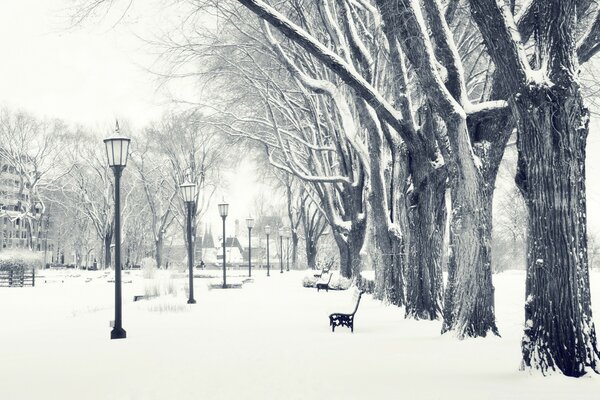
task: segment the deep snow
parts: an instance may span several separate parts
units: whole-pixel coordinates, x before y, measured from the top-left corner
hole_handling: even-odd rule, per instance
[[[181,287],[178,296],[133,302],[133,294],[143,294],[144,280],[140,271],[124,274],[124,293],[123,326],[127,331],[128,339],[111,341],[109,322],[113,317],[114,286],[104,272],[78,271],[43,271],[36,288],[0,288],[0,399],[353,399],[593,399],[600,398],[600,376],[592,376],[574,379],[558,375],[544,377],[519,371],[520,343],[523,322],[524,272],[511,271],[494,275],[498,324],[502,336],[459,341],[450,335],[439,335],[441,322],[404,320],[402,309],[384,305],[365,295],[357,314],[354,335],[345,327],[331,333],[327,315],[335,311],[345,311],[351,293],[303,288],[301,282],[305,272],[280,273],[274,270],[268,279],[263,271],[253,271],[254,282],[245,284],[242,289],[207,290],[208,279],[195,279],[196,305],[186,305],[185,274],[175,280]],[[596,318],[600,311],[600,272],[592,272],[592,286]]]

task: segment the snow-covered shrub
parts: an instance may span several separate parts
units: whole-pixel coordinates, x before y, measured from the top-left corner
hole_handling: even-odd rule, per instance
[[[347,278],[342,277],[339,273],[334,273],[334,274],[329,284],[330,289],[339,290],[347,290],[352,284],[352,280]]]
[[[316,282],[317,282],[319,278],[317,278],[312,275],[306,275],[303,279],[302,283],[303,287],[312,288],[313,288],[316,286]]]
[[[175,282],[170,273],[165,273],[161,274],[158,274],[152,279],[144,283],[144,293],[147,298],[165,296],[175,296],[177,293],[177,288]]]
[[[42,266],[42,255],[38,253],[26,250],[9,250],[0,252],[0,270],[8,270],[20,268],[23,268],[27,270],[37,269]]]
[[[357,280],[357,287],[361,290],[371,294],[375,292],[375,280],[374,275],[375,277],[374,271],[363,271],[360,275]]]
[[[329,281],[329,289],[338,290],[345,290],[349,288],[352,284],[352,280],[347,278],[342,277],[339,273],[335,272],[331,272],[333,275],[330,281],[328,275],[324,275],[322,278],[314,277],[314,274],[306,275],[303,279],[302,283],[303,287],[312,288],[316,287],[317,282],[325,281],[325,282]]]
[[[152,258],[146,257],[141,260],[142,276],[142,277],[147,279],[151,279],[155,277],[156,269],[156,261]]]

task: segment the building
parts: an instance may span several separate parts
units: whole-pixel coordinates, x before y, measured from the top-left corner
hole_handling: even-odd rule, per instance
[[[209,227],[208,232],[205,227],[204,235],[199,239],[200,246],[196,248],[196,259],[198,264],[202,261],[207,265],[211,265],[217,263],[217,248],[215,244],[211,229]]]
[[[28,184],[22,182],[17,170],[11,165],[0,159],[0,251],[8,249],[26,249],[30,248],[35,251],[43,251],[52,245],[48,243],[48,214],[42,214],[42,205],[30,197],[30,192]]]
[[[244,250],[239,241],[237,237],[227,237],[225,241],[225,249],[226,259],[227,263],[235,264],[239,264],[244,262],[243,254]],[[222,240],[221,238],[221,245],[217,254],[217,261],[222,262],[223,253]]]

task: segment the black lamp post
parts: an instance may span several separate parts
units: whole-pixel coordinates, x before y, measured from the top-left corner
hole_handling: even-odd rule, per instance
[[[229,205],[223,201],[223,203],[218,204],[219,213],[222,218],[223,222],[223,287],[225,290],[226,286],[226,246],[225,225],[225,221],[228,213],[228,209]]]
[[[284,228],[282,227],[281,226],[278,230],[279,237],[280,241],[280,273],[283,273],[283,242]]]
[[[187,207],[187,231],[188,253],[189,284],[189,295],[188,304],[195,304],[193,282],[193,254],[192,231],[192,220],[193,208],[195,201],[197,187],[195,183],[186,182],[180,185],[184,201]]]
[[[117,123],[114,137],[104,139],[107,154],[108,164],[113,170],[115,178],[114,194],[115,200],[114,230],[115,244],[114,262],[115,264],[115,318],[113,330],[111,332],[111,339],[117,339],[126,338],[126,332],[122,326],[121,278],[121,237],[120,214],[120,180],[123,170],[126,166],[130,139],[120,136],[118,121]]]
[[[271,231],[271,227],[268,225],[266,225],[264,229],[265,229],[266,239],[267,244],[266,248],[267,268],[267,276],[270,276],[270,272],[269,245],[269,238]]]
[[[251,277],[251,233],[252,229],[254,226],[254,221],[255,220],[250,217],[249,216],[246,220],[248,229],[249,237],[249,245],[248,250],[249,258],[248,267],[249,277]]]
[[[291,230],[292,229],[288,228],[286,230],[286,237],[287,241],[286,248],[286,272],[289,272],[289,255],[290,257],[289,247],[291,234]]]

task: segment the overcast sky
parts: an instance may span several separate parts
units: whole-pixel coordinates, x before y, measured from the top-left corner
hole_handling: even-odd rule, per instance
[[[75,28],[70,27],[68,8],[73,0],[0,0],[0,39],[3,52],[0,63],[0,106],[27,110],[36,115],[61,118],[72,124],[79,124],[99,128],[99,134],[106,135],[113,129],[115,118],[130,121],[137,130],[150,121],[158,119],[165,110],[172,106],[170,93],[176,89],[181,96],[182,87],[175,84],[157,91],[158,83],[156,77],[147,71],[157,59],[150,48],[139,36],[150,39],[160,35],[160,31],[168,29],[176,13],[157,5],[162,0],[148,0],[133,2],[137,7],[129,10],[125,19],[115,26],[114,22],[123,14],[118,8],[103,19],[95,19]],[[244,162],[239,170],[224,174],[230,182],[229,188],[218,192],[213,201],[211,222],[218,226],[217,204],[223,197],[231,203],[229,221],[246,218],[251,211],[257,188],[252,166]],[[117,7],[128,2],[117,2]]]
[[[0,32],[2,55],[0,65],[0,103],[14,108],[23,108],[38,114],[65,119],[70,122],[96,126],[114,125],[115,117],[125,118],[139,126],[160,115],[169,99],[165,94],[157,91],[154,77],[143,70],[154,60],[144,49],[144,43],[133,34],[146,30],[145,24],[155,16],[152,6],[144,18],[129,24],[122,24],[113,28],[108,17],[106,22],[91,21],[80,27],[70,28],[68,7],[72,2],[68,0],[26,0],[10,1],[2,0],[0,4]]]

